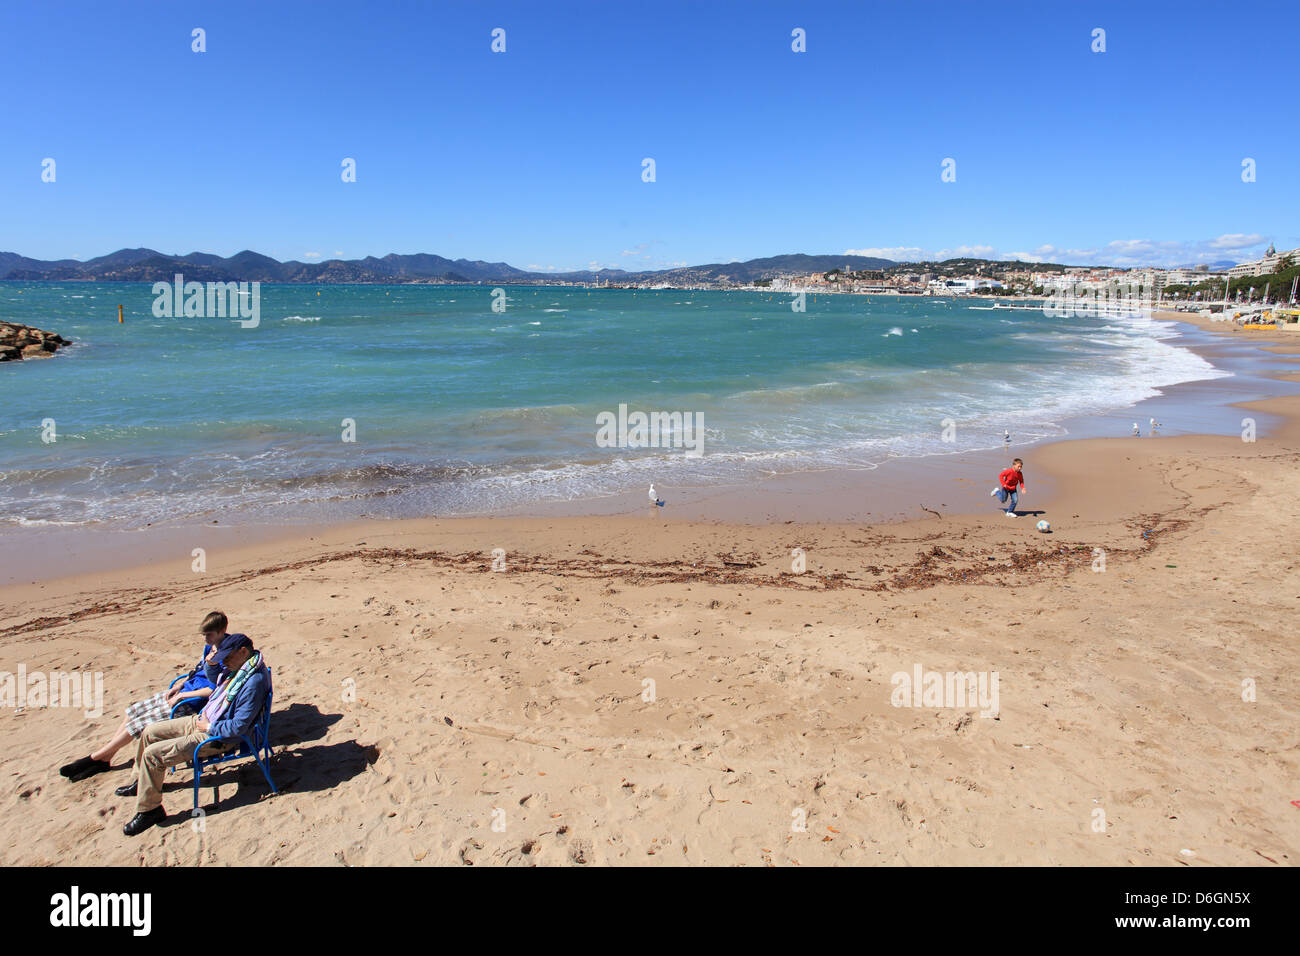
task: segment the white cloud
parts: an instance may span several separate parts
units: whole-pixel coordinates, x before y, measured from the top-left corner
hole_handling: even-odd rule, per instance
[[[948,249],[935,250],[903,246],[848,249],[845,254],[886,258],[902,262],[938,261],[958,257],[1063,263],[1069,265],[1111,265],[1121,267],[1175,267],[1225,259],[1248,261],[1260,255],[1268,240],[1260,234],[1225,234],[1213,239],[1184,241],[1137,238],[1112,240],[1099,248],[1077,248],[1043,244],[1031,250],[1000,252],[990,245],[963,245]]]
[[[1266,238],[1258,234],[1226,234],[1210,241],[1209,246],[1216,249],[1233,250],[1263,245]]]
[[[945,258],[960,257],[991,258],[996,250],[991,246],[983,245],[969,246],[963,245],[950,250],[941,250],[939,254]]]
[[[1009,259],[1028,262],[1039,263],[1050,261],[1057,250],[1053,245],[1045,244],[1031,251],[1014,251],[1007,254]]]
[[[933,257],[933,254],[918,247],[881,247],[877,248],[847,249],[844,254],[868,257],[885,258],[900,261],[922,261]]]
[[[318,259],[322,257],[322,254],[319,252],[307,252],[303,254],[303,259]]]
[[[1192,265],[1203,262],[1230,259],[1240,262],[1252,260],[1266,245],[1265,237],[1255,234],[1230,234],[1207,240],[1181,241],[1140,239],[1114,240],[1096,252],[1093,260],[1098,264],[1110,264],[1126,267],[1161,266],[1166,267]]]
[[[996,258],[994,247],[986,245],[962,245],[951,249],[930,250],[919,247],[884,247],[846,250],[844,254],[868,257],[885,258],[902,262],[911,261],[937,261],[953,258]]]

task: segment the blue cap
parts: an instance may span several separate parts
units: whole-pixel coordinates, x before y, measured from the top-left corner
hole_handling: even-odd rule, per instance
[[[217,653],[212,663],[223,666],[230,654],[243,647],[253,648],[253,642],[244,634],[227,634],[218,645]]]

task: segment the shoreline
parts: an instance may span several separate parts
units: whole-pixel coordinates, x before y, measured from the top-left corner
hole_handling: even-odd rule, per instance
[[[261,524],[245,520],[223,525],[161,525],[135,529],[22,527],[7,529],[1,536],[9,556],[0,560],[0,589],[123,571],[122,552],[130,552],[133,567],[189,567],[195,547],[228,560],[270,549],[304,547],[309,542],[363,535],[401,535],[431,526],[502,522],[612,520],[651,522],[757,525],[794,523],[892,525],[927,519],[932,513],[970,518],[992,512],[984,489],[1013,456],[1026,457],[1026,489],[1021,508],[1043,508],[1060,504],[1060,477],[1034,459],[1053,445],[1090,440],[1108,434],[1129,436],[1129,421],[1139,421],[1147,441],[1147,418],[1157,418],[1166,425],[1159,437],[1199,437],[1235,432],[1239,402],[1300,393],[1278,383],[1300,382],[1300,376],[1259,370],[1261,346],[1268,346],[1284,361],[1286,354],[1300,354],[1300,337],[1286,332],[1232,335],[1224,323],[1185,313],[1155,312],[1152,318],[1183,323],[1211,336],[1182,346],[1234,374],[1226,378],[1186,382],[1162,388],[1162,394],[1100,416],[1066,418],[1058,423],[1064,434],[998,448],[886,459],[869,468],[838,467],[774,475],[748,485],[718,484],[674,488],[666,509],[649,508],[640,492],[570,501],[544,501],[529,510],[487,515],[403,518],[357,518],[325,523]],[[1259,408],[1258,435],[1265,439],[1282,427],[1284,418]]]

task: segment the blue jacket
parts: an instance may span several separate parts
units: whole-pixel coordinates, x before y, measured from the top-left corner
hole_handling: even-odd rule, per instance
[[[189,675],[182,685],[181,690],[186,693],[204,689],[213,689],[216,684],[207,675],[208,667],[205,660],[211,649],[210,645],[205,644],[202,655],[199,662]],[[218,678],[225,676],[225,668],[217,668]]]
[[[230,738],[250,733],[256,720],[260,715],[271,687],[269,672],[264,662],[243,684],[233,702],[225,710],[221,717],[213,723],[208,732],[211,737]],[[213,677],[217,669],[210,666],[207,670],[209,678]]]

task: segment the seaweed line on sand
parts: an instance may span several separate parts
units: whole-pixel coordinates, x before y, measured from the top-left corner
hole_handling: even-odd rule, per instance
[[[842,589],[872,592],[916,590],[947,584],[1007,586],[1006,575],[1014,574],[1016,587],[1039,580],[1052,573],[1068,573],[1091,565],[1095,549],[1086,543],[1069,546],[1022,546],[1001,560],[990,561],[992,549],[934,545],[904,564],[887,569],[871,564],[861,569],[875,580],[850,576],[846,572],[744,573],[758,562],[732,560],[730,555],[719,555],[719,565],[681,560],[637,562],[604,558],[584,549],[580,558],[552,558],[524,555],[512,556],[511,567],[505,572],[492,572],[490,555],[483,552],[454,553],[406,548],[362,548],[333,552],[282,564],[240,572],[218,579],[165,590],[154,588],[125,591],[119,599],[92,604],[61,615],[43,616],[0,629],[0,637],[41,631],[71,623],[129,613],[182,595],[207,593],[259,578],[350,560],[369,562],[392,569],[417,563],[475,573],[514,575],[533,574],[596,580],[618,580],[631,584],[693,583],[793,589],[812,593]],[[1186,529],[1189,519],[1144,514],[1127,523],[1139,540],[1132,548],[1106,548],[1107,557],[1138,555],[1152,550],[1163,536]]]

